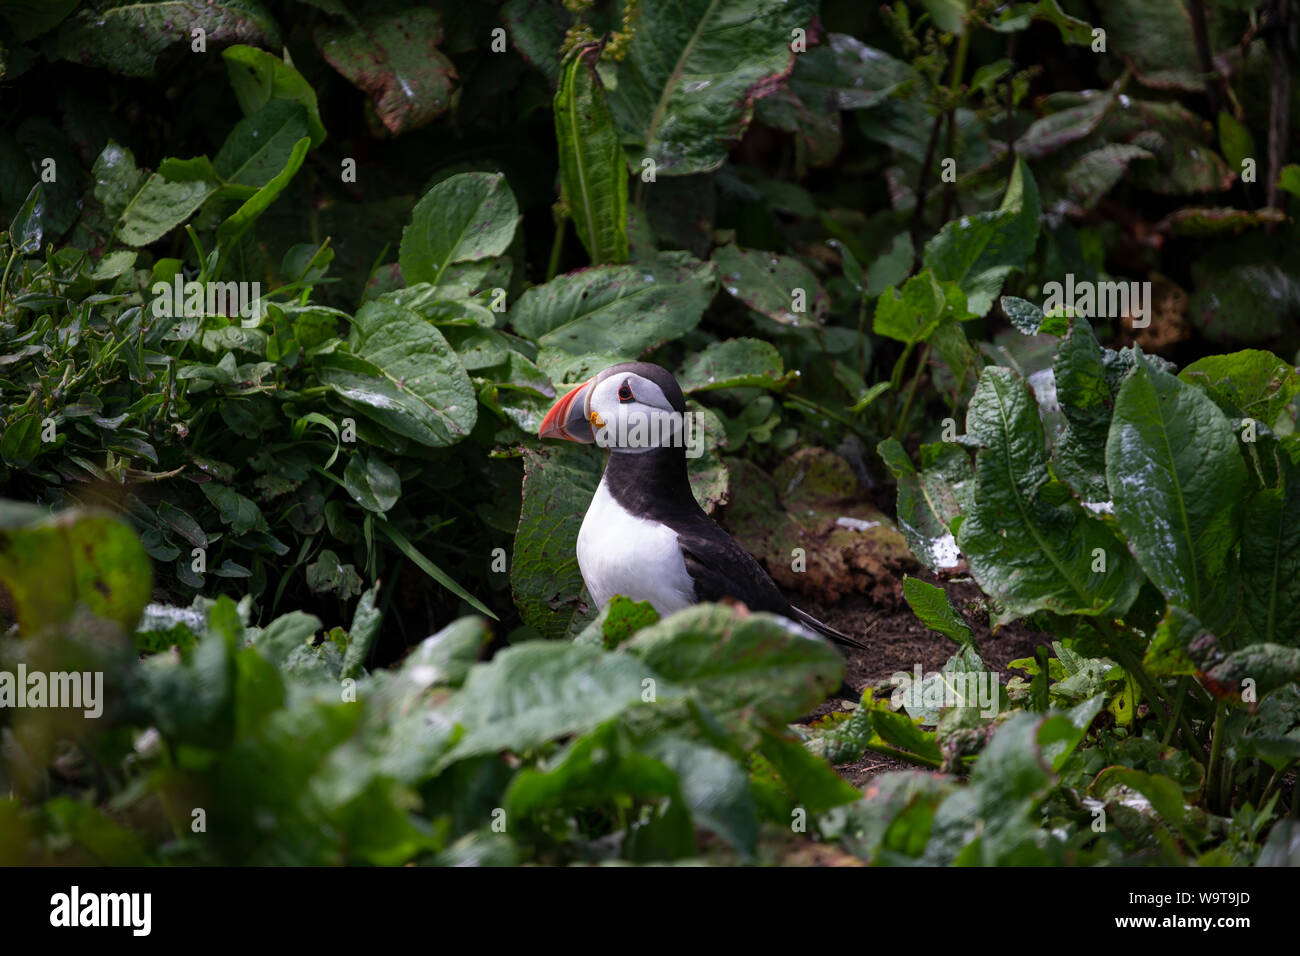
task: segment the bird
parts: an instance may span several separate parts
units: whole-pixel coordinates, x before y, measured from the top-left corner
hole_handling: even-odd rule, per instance
[[[576,538],[577,561],[588,592],[601,609],[617,594],[648,603],[663,617],[700,602],[738,601],[750,610],[776,613],[847,647],[862,648],[866,646],[790,603],[759,562],[699,506],[689,483],[686,452],[692,436],[682,390],[670,371],[646,361],[611,365],[560,398],[544,417],[538,437],[598,445],[609,450],[608,461]]]

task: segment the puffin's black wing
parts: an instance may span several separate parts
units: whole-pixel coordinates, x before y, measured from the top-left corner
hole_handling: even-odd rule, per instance
[[[712,519],[702,513],[685,521],[673,523],[687,571],[694,581],[697,600],[716,601],[726,597],[743,602],[749,609],[780,614],[815,630],[835,641],[858,648],[866,647],[861,642],[821,622],[791,604],[760,564]]]

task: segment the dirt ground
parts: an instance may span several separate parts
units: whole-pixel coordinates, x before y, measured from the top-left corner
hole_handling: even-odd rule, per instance
[[[911,673],[918,663],[923,672],[939,670],[958,647],[953,641],[925,627],[905,603],[898,606],[882,606],[864,595],[850,597],[832,606],[820,606],[804,598],[799,605],[828,624],[865,641],[867,650],[848,649],[845,683],[859,695],[865,687],[877,685],[899,671]],[[961,612],[974,633],[984,661],[1006,681],[1024,673],[1006,670],[1009,661],[1033,656],[1036,646],[1047,638],[1019,622],[1000,628],[996,634],[991,632],[986,611],[978,604],[982,593],[974,581],[963,575],[949,581],[924,569],[912,570],[911,575],[945,588],[954,606]],[[859,787],[878,774],[895,770],[917,770],[916,766],[868,751],[859,761],[835,767],[846,780]],[[809,716],[813,719],[843,708],[839,698],[833,697]]]

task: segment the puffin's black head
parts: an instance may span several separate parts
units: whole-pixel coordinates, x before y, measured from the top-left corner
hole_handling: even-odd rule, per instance
[[[684,434],[685,400],[679,385],[668,371],[652,363],[628,362],[609,367],[559,400],[546,416],[539,432],[541,438],[558,438],[587,443],[594,442],[615,451],[635,452],[670,446],[681,446]]]

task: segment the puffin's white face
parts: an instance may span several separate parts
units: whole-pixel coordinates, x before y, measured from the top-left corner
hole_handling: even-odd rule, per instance
[[[584,443],[595,443],[616,453],[639,454],[663,447],[684,447],[687,457],[694,458],[703,453],[703,436],[684,413],[675,410],[673,400],[682,401],[681,394],[670,374],[660,367],[648,363],[630,362],[609,367],[560,398],[544,418],[538,434],[543,438],[557,438]]]
[[[586,396],[585,408],[596,444],[615,452],[642,453],[658,447],[681,444],[682,414],[675,411],[660,387],[651,380],[629,371],[615,372],[603,378],[599,377]]]

